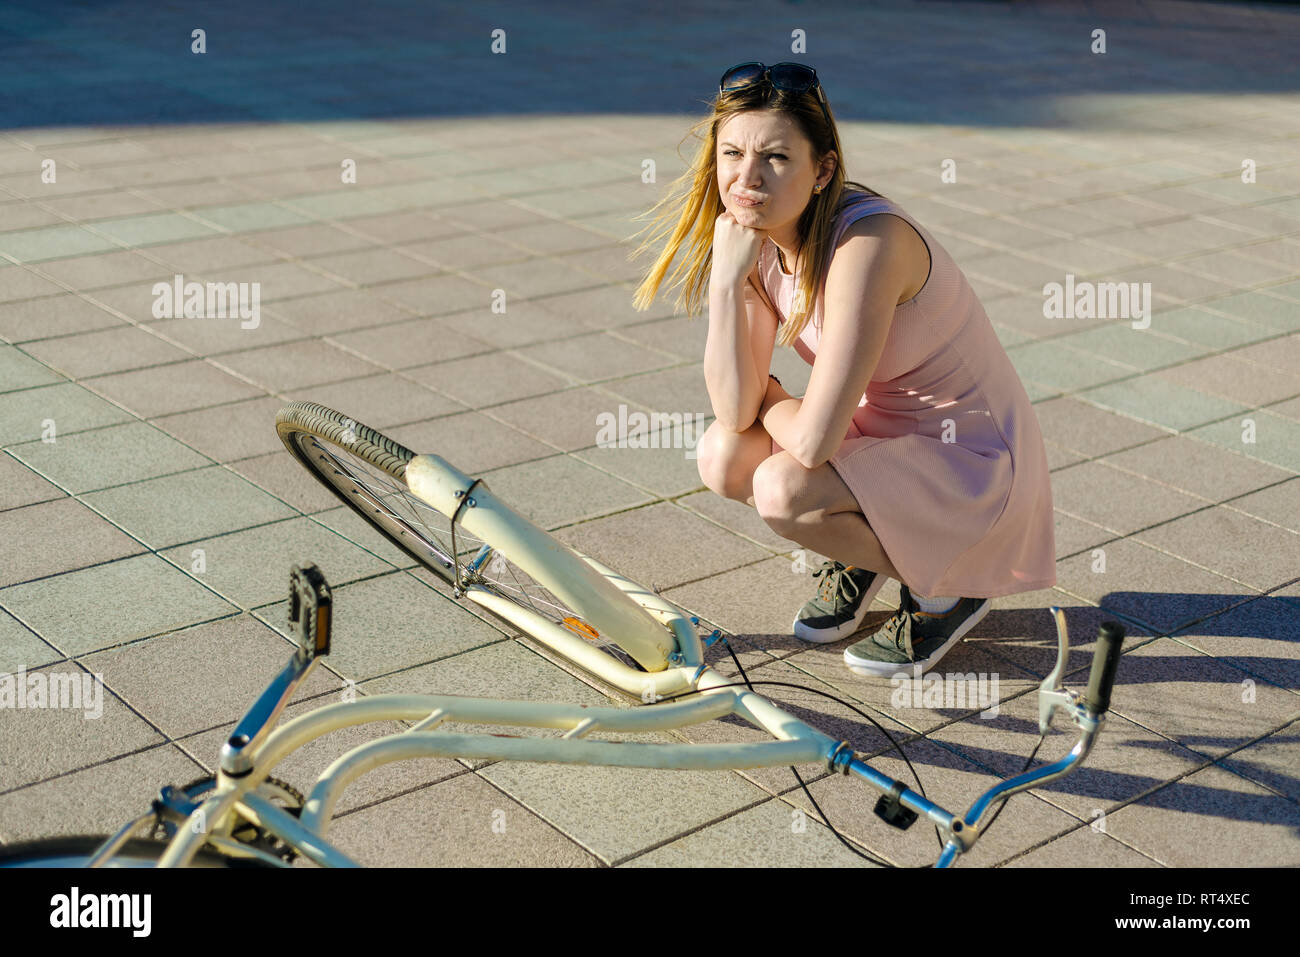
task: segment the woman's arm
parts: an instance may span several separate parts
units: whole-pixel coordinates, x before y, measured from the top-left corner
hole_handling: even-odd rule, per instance
[[[756,266],[746,282],[735,288],[726,285],[710,286],[709,328],[703,365],[707,389],[715,416],[725,429],[735,432],[743,432],[752,426],[758,418],[768,381],[766,374],[774,348],[777,319],[747,284],[757,280]]]
[[[833,254],[825,285],[823,331],[806,393],[802,399],[793,399],[771,380],[759,418],[771,437],[809,470],[827,462],[840,446],[882,354],[896,307],[904,291],[927,269],[928,253],[922,241],[909,224],[891,214],[866,216],[850,226]]]

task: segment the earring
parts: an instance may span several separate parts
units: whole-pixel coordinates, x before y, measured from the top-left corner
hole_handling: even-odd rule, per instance
[[[816,185],[813,189],[814,194],[819,194],[824,187],[821,185]]]

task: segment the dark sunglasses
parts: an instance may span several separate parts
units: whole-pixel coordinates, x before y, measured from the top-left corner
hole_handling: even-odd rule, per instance
[[[822,89],[815,70],[801,63],[786,61],[769,66],[757,61],[751,61],[728,68],[719,81],[719,94],[723,95],[737,91],[765,81],[775,90],[796,94],[814,91],[829,127],[831,123]]]

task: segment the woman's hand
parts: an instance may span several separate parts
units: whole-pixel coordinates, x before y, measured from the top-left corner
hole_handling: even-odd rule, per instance
[[[724,210],[715,221],[712,249],[712,282],[734,287],[741,287],[757,262],[762,244],[766,237],[765,231],[741,225],[729,211]]]

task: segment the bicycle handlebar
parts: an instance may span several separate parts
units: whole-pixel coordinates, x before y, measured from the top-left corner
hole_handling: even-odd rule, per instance
[[[1093,713],[1099,715],[1108,710],[1125,630],[1118,622],[1106,621],[1099,626],[1098,635],[1098,645],[1094,654],[1087,689],[1083,698],[1083,704]]]

